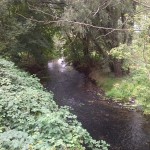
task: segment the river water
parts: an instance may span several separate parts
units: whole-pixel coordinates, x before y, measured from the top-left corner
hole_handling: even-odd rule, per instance
[[[98,139],[96,140],[102,139],[107,141],[111,145],[110,150],[150,150],[150,120],[146,119],[144,116],[139,113],[132,110],[128,110],[110,101],[106,101],[103,95],[101,90],[92,83],[84,74],[80,73],[71,67],[66,64],[62,58],[58,60],[52,61],[48,63],[48,72],[50,79],[46,84],[46,88],[54,93],[54,97],[56,101],[59,106],[65,106],[65,105],[69,106],[73,109],[72,112],[78,116],[78,120],[82,123],[83,127],[86,128],[93,138]]]

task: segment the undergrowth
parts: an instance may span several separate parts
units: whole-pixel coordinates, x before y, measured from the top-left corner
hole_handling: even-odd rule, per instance
[[[92,139],[92,138],[86,130],[82,128],[82,124],[77,121],[76,116],[69,112],[69,108],[65,107],[58,107],[53,99],[53,94],[46,91],[39,82],[39,79],[24,72],[18,69],[13,63],[0,58],[0,150],[84,150],[86,146],[92,150],[108,150],[108,145],[104,140],[96,141]]]
[[[128,77],[129,78],[124,79],[123,78],[121,82],[116,82],[111,89],[112,90],[106,91],[106,95],[116,100],[123,102],[133,102],[135,106],[144,112],[144,114],[150,114],[150,81],[147,75],[143,72],[139,70],[135,73],[131,74],[133,75]]]
[[[100,75],[98,79],[97,77],[97,83],[105,92],[107,97],[111,98],[115,101],[130,105],[131,107],[133,106],[139,110],[139,109],[145,113],[143,114],[150,114],[150,81],[147,75],[143,71],[139,70],[130,75],[122,78],[117,78],[111,75]]]

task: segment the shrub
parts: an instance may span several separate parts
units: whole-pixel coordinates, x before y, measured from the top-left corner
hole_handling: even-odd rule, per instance
[[[0,149],[3,150],[36,150],[66,150],[64,149],[73,150],[84,150],[86,146],[93,150],[107,150],[108,144],[104,141],[96,141],[92,139],[92,138],[86,130],[82,128],[82,126],[77,120],[75,115],[71,114],[67,107],[63,107],[59,108],[56,104],[53,99],[53,94],[46,91],[39,82],[39,80],[35,77],[31,76],[27,73],[17,69],[13,63],[0,58]]]
[[[139,71],[134,72],[132,76],[125,79],[121,82],[118,84],[114,84],[114,86],[111,90],[107,92],[107,96],[108,96],[115,99],[120,101],[127,102],[134,97],[136,106],[140,106],[143,110],[145,114],[149,114],[150,112],[150,81],[148,77],[142,70],[137,70]]]

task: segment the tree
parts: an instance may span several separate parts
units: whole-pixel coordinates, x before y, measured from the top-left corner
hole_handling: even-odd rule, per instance
[[[137,7],[136,11],[137,11],[136,15],[134,15],[135,28],[140,31],[134,32],[133,37],[132,43],[130,45],[124,44],[119,45],[119,47],[114,48],[110,51],[110,55],[114,58],[116,58],[119,60],[124,60],[123,65],[125,69],[130,68],[130,76],[125,79],[119,84],[114,86],[111,91],[107,92],[109,96],[119,100],[128,101],[132,99],[134,99],[135,102],[134,102],[136,106],[140,106],[140,108],[144,111],[145,115],[150,113],[150,92],[149,94],[150,88],[150,32],[149,34],[150,26],[150,8],[147,9],[147,4],[146,6],[142,4],[143,5],[137,5]]]
[[[136,9],[137,1],[129,0],[110,0],[106,1],[100,0],[93,0],[95,1],[87,0],[88,1],[83,0],[77,1],[79,0],[59,0],[55,1],[51,0],[36,1],[30,0],[26,0],[22,1],[17,1],[7,2],[8,5],[11,5],[12,18],[16,19],[18,23],[24,24],[29,21],[32,24],[30,29],[24,28],[27,30],[26,34],[20,34],[19,38],[15,38],[19,41],[17,45],[19,45],[24,52],[23,53],[24,55],[26,49],[26,56],[28,52],[32,56],[37,57],[45,57],[53,46],[53,35],[58,31],[63,39],[64,38],[66,42],[64,46],[64,53],[67,58],[74,64],[83,64],[83,66],[90,68],[94,64],[107,64],[112,72],[114,72],[116,76],[122,76],[125,72],[123,68],[123,64],[124,60],[118,60],[113,58],[109,55],[110,49],[117,47],[121,44],[126,44],[128,45],[132,43],[132,36],[134,28],[134,16]],[[45,30],[46,30],[56,31],[47,38]],[[30,41],[25,37],[31,37]],[[50,46],[48,40],[51,39]],[[26,44],[22,44],[27,40]],[[34,43],[29,43],[32,41]],[[43,56],[43,51],[45,55]]]
[[[66,37],[71,41],[71,46],[74,46],[73,50],[80,54],[82,50],[82,56],[86,63],[88,62],[91,63],[91,56],[95,51],[102,60],[106,60],[107,64],[110,65],[111,70],[115,72],[116,76],[122,76],[123,74],[122,61],[110,58],[108,54],[111,49],[115,47],[119,46],[120,43],[131,43],[132,39],[132,33],[129,32],[130,28],[133,28],[134,23],[133,22],[133,17],[135,10],[135,3],[129,0],[127,1],[117,1],[119,0],[113,1],[86,1],[83,0],[79,1],[67,1],[68,3],[66,5],[65,10],[60,20],[66,20],[65,22],[61,22],[64,30],[67,35]],[[77,50],[79,42],[80,43],[81,51]],[[119,28],[121,30],[115,30]]]
[[[0,29],[1,37],[0,41],[1,47],[0,54],[16,62],[24,62],[29,64],[31,61],[31,63],[42,64],[49,59],[48,58],[48,57],[53,48],[53,42],[52,37],[55,32],[54,30],[48,27],[43,24],[40,24],[24,18],[18,14],[21,14],[25,16],[29,16],[35,18],[37,17],[38,19],[43,17],[43,16],[36,13],[28,8],[28,4],[25,0],[24,2],[18,1],[1,1],[0,6],[1,4],[1,8],[0,10],[2,13],[0,20],[1,20],[0,24],[1,28]]]

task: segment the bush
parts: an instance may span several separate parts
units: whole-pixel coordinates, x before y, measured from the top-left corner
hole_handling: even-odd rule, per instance
[[[56,104],[53,99],[53,94],[46,91],[39,82],[39,79],[28,74],[16,68],[13,63],[0,58],[0,149],[3,150],[38,150],[66,150],[64,149],[73,150],[84,150],[86,146],[94,150],[107,150],[108,144],[103,141],[96,141],[92,139],[92,138],[86,130],[82,128],[82,125],[77,121],[76,116],[70,113],[68,107],[63,107],[59,108]]]
[[[139,71],[134,72],[132,76],[125,79],[119,84],[115,84],[113,88],[109,91],[107,92],[107,96],[108,96],[115,99],[120,101],[127,102],[132,99],[135,99],[135,102],[136,106],[140,106],[143,110],[145,114],[150,114],[150,81],[147,75],[141,70],[137,70]]]

